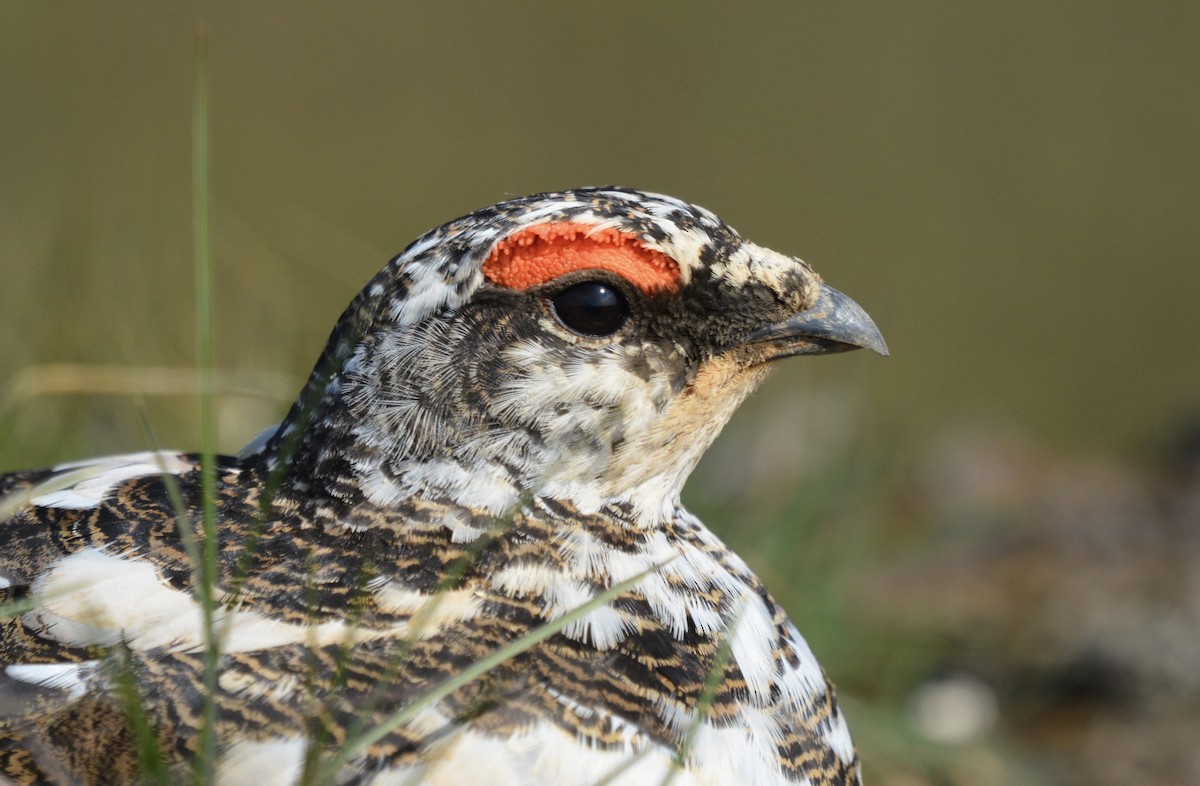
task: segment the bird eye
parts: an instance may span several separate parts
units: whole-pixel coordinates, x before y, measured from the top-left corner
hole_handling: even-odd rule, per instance
[[[598,337],[612,335],[625,323],[629,315],[628,303],[620,291],[611,285],[597,281],[586,281],[567,288],[550,298],[554,312],[562,324],[574,332],[585,335]]]

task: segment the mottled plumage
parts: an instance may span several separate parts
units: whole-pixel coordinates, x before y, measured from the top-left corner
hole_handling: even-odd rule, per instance
[[[295,783],[306,763],[328,761],[355,730],[376,726],[441,682],[549,620],[560,618],[615,584],[650,570],[632,589],[421,712],[330,772],[336,783],[638,784],[659,782],[683,753],[675,784],[858,784],[857,758],[831,687],[797,629],[750,570],[679,503],[680,487],[726,420],[781,356],[884,346],[867,316],[800,261],[748,243],[708,211],[667,197],[607,187],[513,199],[454,221],[418,239],[369,283],[343,314],[311,378],[282,425],[216,467],[219,662],[218,782],[258,786]],[[139,766],[123,690],[133,686],[172,773],[186,773],[198,747],[203,705],[204,637],[181,520],[198,529],[203,507],[198,456],[149,452],[0,477],[0,600],[17,603],[0,624],[0,772],[17,783],[109,783],[130,781]],[[700,701],[711,682],[711,707]]]

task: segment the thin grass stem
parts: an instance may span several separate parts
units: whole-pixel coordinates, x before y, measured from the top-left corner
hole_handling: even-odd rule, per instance
[[[215,605],[219,547],[216,523],[216,436],[213,375],[212,266],[210,242],[209,57],[209,29],[202,25],[197,34],[192,134],[193,228],[200,424],[200,490],[202,550],[197,591],[202,611],[204,648],[203,701],[199,746],[193,781],[200,786],[212,786],[216,781],[217,737],[217,701],[220,643],[214,627]]]

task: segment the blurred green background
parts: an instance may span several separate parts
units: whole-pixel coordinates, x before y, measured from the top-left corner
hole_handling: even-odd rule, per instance
[[[5,470],[145,446],[137,412],[146,411],[158,443],[180,448],[199,444],[188,367],[194,357],[190,131],[196,27],[211,25],[212,172],[221,448],[231,452],[283,413],[343,307],[367,278],[423,230],[509,195],[608,182],[670,193],[709,207],[758,243],[803,257],[875,316],[893,351],[887,361],[866,354],[794,361],[739,415],[688,489],[692,504],[758,568],[785,601],[846,696],[872,783],[1103,783],[1084,764],[1114,758],[1133,732],[1074,737],[1096,706],[1130,712],[1124,685],[1142,674],[1105,645],[1150,634],[1100,616],[1073,656],[1025,658],[1058,645],[1059,616],[1026,630],[1048,603],[1068,622],[1109,597],[1099,587],[1131,559],[1156,577],[1175,566],[1170,590],[1120,584],[1170,602],[1145,614],[1179,621],[1185,646],[1200,636],[1200,562],[1187,427],[1200,414],[1200,4],[1104,2],[1082,3],[761,4],[673,3],[16,3],[0,5],[0,464]],[[943,739],[923,714],[925,690],[983,713],[977,733]],[[1138,761],[1169,761],[1160,782],[1200,782],[1200,760],[1162,733],[1158,748],[1130,756],[1139,783]],[[1167,727],[1192,731],[1198,691],[1162,682],[1185,701]],[[983,586],[994,603],[947,609],[945,601]],[[1100,577],[1077,587],[1057,584],[1067,564],[1074,575]],[[1093,548],[1101,513],[1116,534]],[[1127,533],[1162,530],[1150,546]],[[1106,692],[1113,660],[1119,697]],[[1089,558],[1076,566],[1055,549]]]

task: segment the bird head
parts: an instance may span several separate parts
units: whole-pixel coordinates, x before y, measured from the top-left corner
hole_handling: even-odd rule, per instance
[[[645,516],[669,515],[691,470],[735,410],[782,357],[866,348],[887,354],[882,337],[865,312],[798,259],[753,244],[705,209],[665,196],[614,187],[535,195],[506,201],[448,223],[416,240],[367,285],[343,315],[308,386],[262,454],[269,464],[345,503],[364,498],[384,506],[412,496],[446,500],[499,515],[527,494],[572,501],[582,512],[621,502]]]

